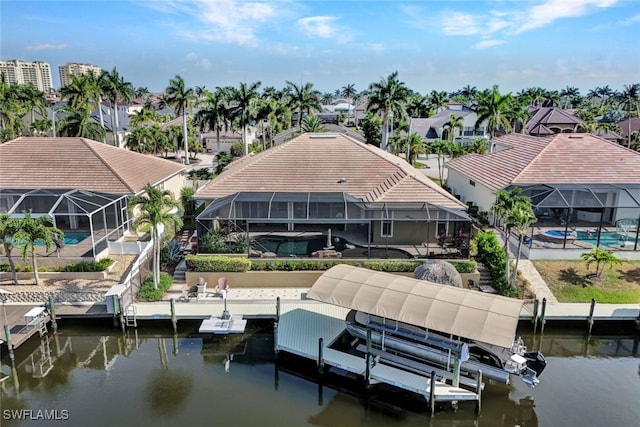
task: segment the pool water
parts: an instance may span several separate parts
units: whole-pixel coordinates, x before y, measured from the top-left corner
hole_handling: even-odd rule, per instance
[[[600,245],[602,246],[619,247],[623,245],[624,241],[622,235],[616,232],[602,232],[600,236]],[[596,246],[598,241],[596,233],[587,233],[584,231],[577,231],[577,240]]]
[[[275,253],[277,257],[310,257],[313,252],[320,250],[327,246],[327,236],[302,236],[296,237],[274,236],[256,237],[251,246],[253,249],[264,252],[270,252]],[[412,258],[408,252],[399,249],[391,248],[371,248],[369,254],[366,247],[360,247],[352,245],[347,246],[349,242],[339,237],[333,236],[332,243],[335,250],[342,253],[342,258],[399,258],[401,259]]]

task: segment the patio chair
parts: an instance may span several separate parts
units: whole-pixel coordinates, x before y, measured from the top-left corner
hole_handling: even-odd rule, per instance
[[[218,283],[215,289],[215,295],[218,296],[222,297],[224,299],[226,298],[226,294],[229,288],[229,286],[228,281],[226,277],[222,277],[218,279]]]

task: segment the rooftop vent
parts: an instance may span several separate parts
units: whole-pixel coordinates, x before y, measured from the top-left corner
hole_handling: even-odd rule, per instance
[[[310,139],[335,139],[337,135],[333,134],[314,134],[309,136]]]
[[[338,182],[338,183],[343,184],[341,183],[346,183],[347,181],[348,180],[344,177],[343,177],[339,179]]]

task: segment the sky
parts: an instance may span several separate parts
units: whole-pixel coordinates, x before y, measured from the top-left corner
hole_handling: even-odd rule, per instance
[[[640,81],[640,0],[529,0],[351,1],[318,1],[158,0],[62,1],[0,0],[0,59],[41,60],[51,64],[54,87],[59,88],[58,66],[70,62],[90,63],[111,71],[115,66],[122,77],[137,87],[146,87],[153,92],[162,92],[175,75],[182,75],[188,87],[202,86],[213,91],[215,87],[260,81],[262,85],[283,88],[286,80],[298,83],[312,82],[320,92],[332,92],[352,83],[359,92],[393,72],[410,88],[424,94],[434,90],[454,91],[468,85],[483,89],[498,84],[502,93],[536,86],[558,90],[570,86],[578,87],[584,96],[591,88],[607,85],[616,90]]]

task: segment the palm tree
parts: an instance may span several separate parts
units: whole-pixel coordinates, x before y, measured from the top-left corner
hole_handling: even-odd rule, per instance
[[[119,125],[118,112],[118,108],[117,104],[119,100],[126,101],[126,102],[130,101],[133,95],[133,85],[129,82],[125,82],[123,77],[120,76],[115,67],[111,72],[100,77],[104,79],[104,84],[103,91],[110,102],[113,112],[111,120],[112,124],[112,130],[114,138],[114,145],[119,147],[118,134]]]
[[[464,128],[464,120],[462,116],[458,116],[451,114],[449,119],[443,126],[444,129],[448,129],[449,133],[448,138],[450,141],[454,141],[455,137],[455,128],[459,129],[459,134],[461,134]]]
[[[468,153],[485,154],[488,152],[488,144],[486,139],[484,138],[476,138],[473,142],[468,148]]]
[[[473,86],[467,85],[461,89],[459,94],[465,98],[466,98],[468,105],[472,105],[473,104],[478,93],[477,87]]]
[[[348,118],[351,118],[351,105],[354,101],[353,102],[354,97],[357,93],[356,89],[355,88],[355,84],[348,84],[344,86],[343,86],[341,90],[341,96],[342,96],[346,97],[349,101],[348,116]]]
[[[242,128],[242,138],[244,150],[244,155],[248,155],[249,149],[249,141],[247,140],[246,127],[251,118],[251,110],[252,100],[259,97],[259,95],[257,91],[262,82],[258,81],[250,84],[241,83],[238,89],[233,90],[232,100],[235,102],[234,109],[235,110],[233,115],[239,119],[241,130]]]
[[[47,251],[55,244],[54,237],[61,241],[64,237],[64,233],[59,229],[53,226],[50,218],[44,216],[38,217],[32,217],[30,212],[24,212],[24,217],[19,220],[17,226],[17,230],[14,235],[14,239],[20,247],[23,260],[25,260],[30,253],[36,285],[40,285],[37,265],[36,248],[38,242],[43,242]]]
[[[322,120],[316,116],[306,116],[302,123],[302,131],[304,132],[315,133],[327,131]]]
[[[416,160],[418,155],[426,153],[426,146],[425,141],[421,138],[419,134],[414,132],[410,134],[403,137],[403,145],[406,149],[407,154],[406,158],[409,163],[413,165]]]
[[[146,153],[150,151],[150,146],[149,142],[151,139],[151,135],[150,128],[145,126],[141,126],[139,127],[134,127],[130,132],[125,138],[125,147],[132,151],[140,153]]]
[[[613,252],[605,249],[594,247],[590,252],[582,253],[581,258],[587,263],[587,269],[589,269],[590,265],[595,262],[596,266],[595,278],[602,281],[602,274],[605,267],[609,267],[611,269],[616,265],[622,264],[622,260],[616,257]]]
[[[429,153],[437,155],[439,178],[441,184],[444,183],[444,164],[445,158],[450,152],[449,142],[441,140],[435,140],[430,144],[429,149]]]
[[[565,109],[572,103],[574,98],[580,97],[580,92],[578,88],[576,87],[571,87],[567,86],[565,89],[561,90],[559,95],[563,100],[563,108]]]
[[[15,267],[12,255],[12,251],[14,246],[14,237],[19,228],[19,220],[12,218],[5,212],[0,213],[0,238],[4,247],[4,251],[8,261],[12,275],[12,282],[14,285],[18,285],[17,273]]]
[[[164,99],[164,103],[172,108],[177,116],[182,116],[183,136],[185,163],[187,166],[189,163],[188,138],[187,121],[187,114],[191,109],[196,98],[193,88],[186,88],[184,80],[181,76],[177,75],[172,79],[170,80],[169,85],[165,90],[166,96]]]
[[[409,96],[409,92],[404,82],[398,81],[398,72],[396,70],[386,78],[382,78],[379,82],[370,84],[369,88],[370,92],[368,110],[374,113],[382,113],[381,148],[387,152],[389,147],[389,119],[392,114],[400,118],[404,113],[404,107]]]
[[[31,113],[31,122],[35,121],[35,110],[37,109],[41,115],[45,115],[45,96],[44,92],[38,90],[31,83],[19,85],[19,98],[22,102],[26,111]]]
[[[152,238],[154,254],[153,265],[153,280],[154,288],[158,287],[160,272],[160,254],[162,233],[162,229],[166,226],[172,225],[177,229],[182,226],[182,221],[177,209],[180,207],[180,202],[175,200],[172,193],[168,190],[161,190],[148,184],[145,188],[145,194],[135,196],[131,198],[128,207],[130,214],[136,209],[140,212],[135,218],[133,224],[135,228],[143,224],[149,224]]]
[[[474,127],[478,128],[482,122],[487,121],[487,125],[490,139],[494,138],[497,130],[502,128],[509,133],[512,129],[509,119],[512,113],[510,106],[512,99],[511,94],[501,95],[498,90],[498,86],[494,85],[491,91],[487,91],[480,94],[476,111],[478,117]]]
[[[69,113],[59,122],[59,131],[60,135],[76,137],[83,137],[99,141],[103,139],[105,132],[104,128],[91,118],[91,106],[86,104],[76,109],[69,107],[62,108]]]
[[[310,115],[315,111],[321,110],[321,105],[319,101],[319,92],[313,89],[313,84],[309,82],[299,85],[287,80],[286,85],[292,90],[292,96],[290,100],[289,107],[293,110],[298,110],[298,122],[301,133],[302,131],[303,113],[305,112]]]
[[[446,91],[439,91],[432,90],[429,96],[429,104],[431,109],[436,113],[446,108],[448,104],[449,99],[448,95]]]
[[[501,189],[496,192],[496,199],[494,203],[491,207],[491,212],[493,213],[496,220],[501,220],[505,233],[504,245],[503,250],[505,254],[506,262],[506,279],[510,281],[508,248],[512,229],[515,225],[514,220],[511,215],[517,205],[530,205],[531,201],[529,197],[522,195],[520,187],[515,187],[508,192],[502,189]]]
[[[624,85],[624,89],[619,95],[619,100],[622,107],[627,111],[628,131],[628,148],[631,148],[631,123],[632,111],[636,110],[635,111],[636,115],[640,115],[640,83]]]
[[[508,213],[508,221],[512,226],[512,227],[518,234],[518,243],[515,266],[510,279],[511,286],[515,286],[517,277],[518,266],[521,254],[522,243],[523,243],[527,232],[533,223],[537,221],[530,198],[526,198],[517,203]]]
[[[213,92],[206,91],[201,107],[196,113],[194,117],[195,124],[198,125],[201,131],[211,131],[215,130],[216,134],[217,152],[221,152],[220,131],[228,129],[230,113],[229,106],[229,92],[219,87]]]

